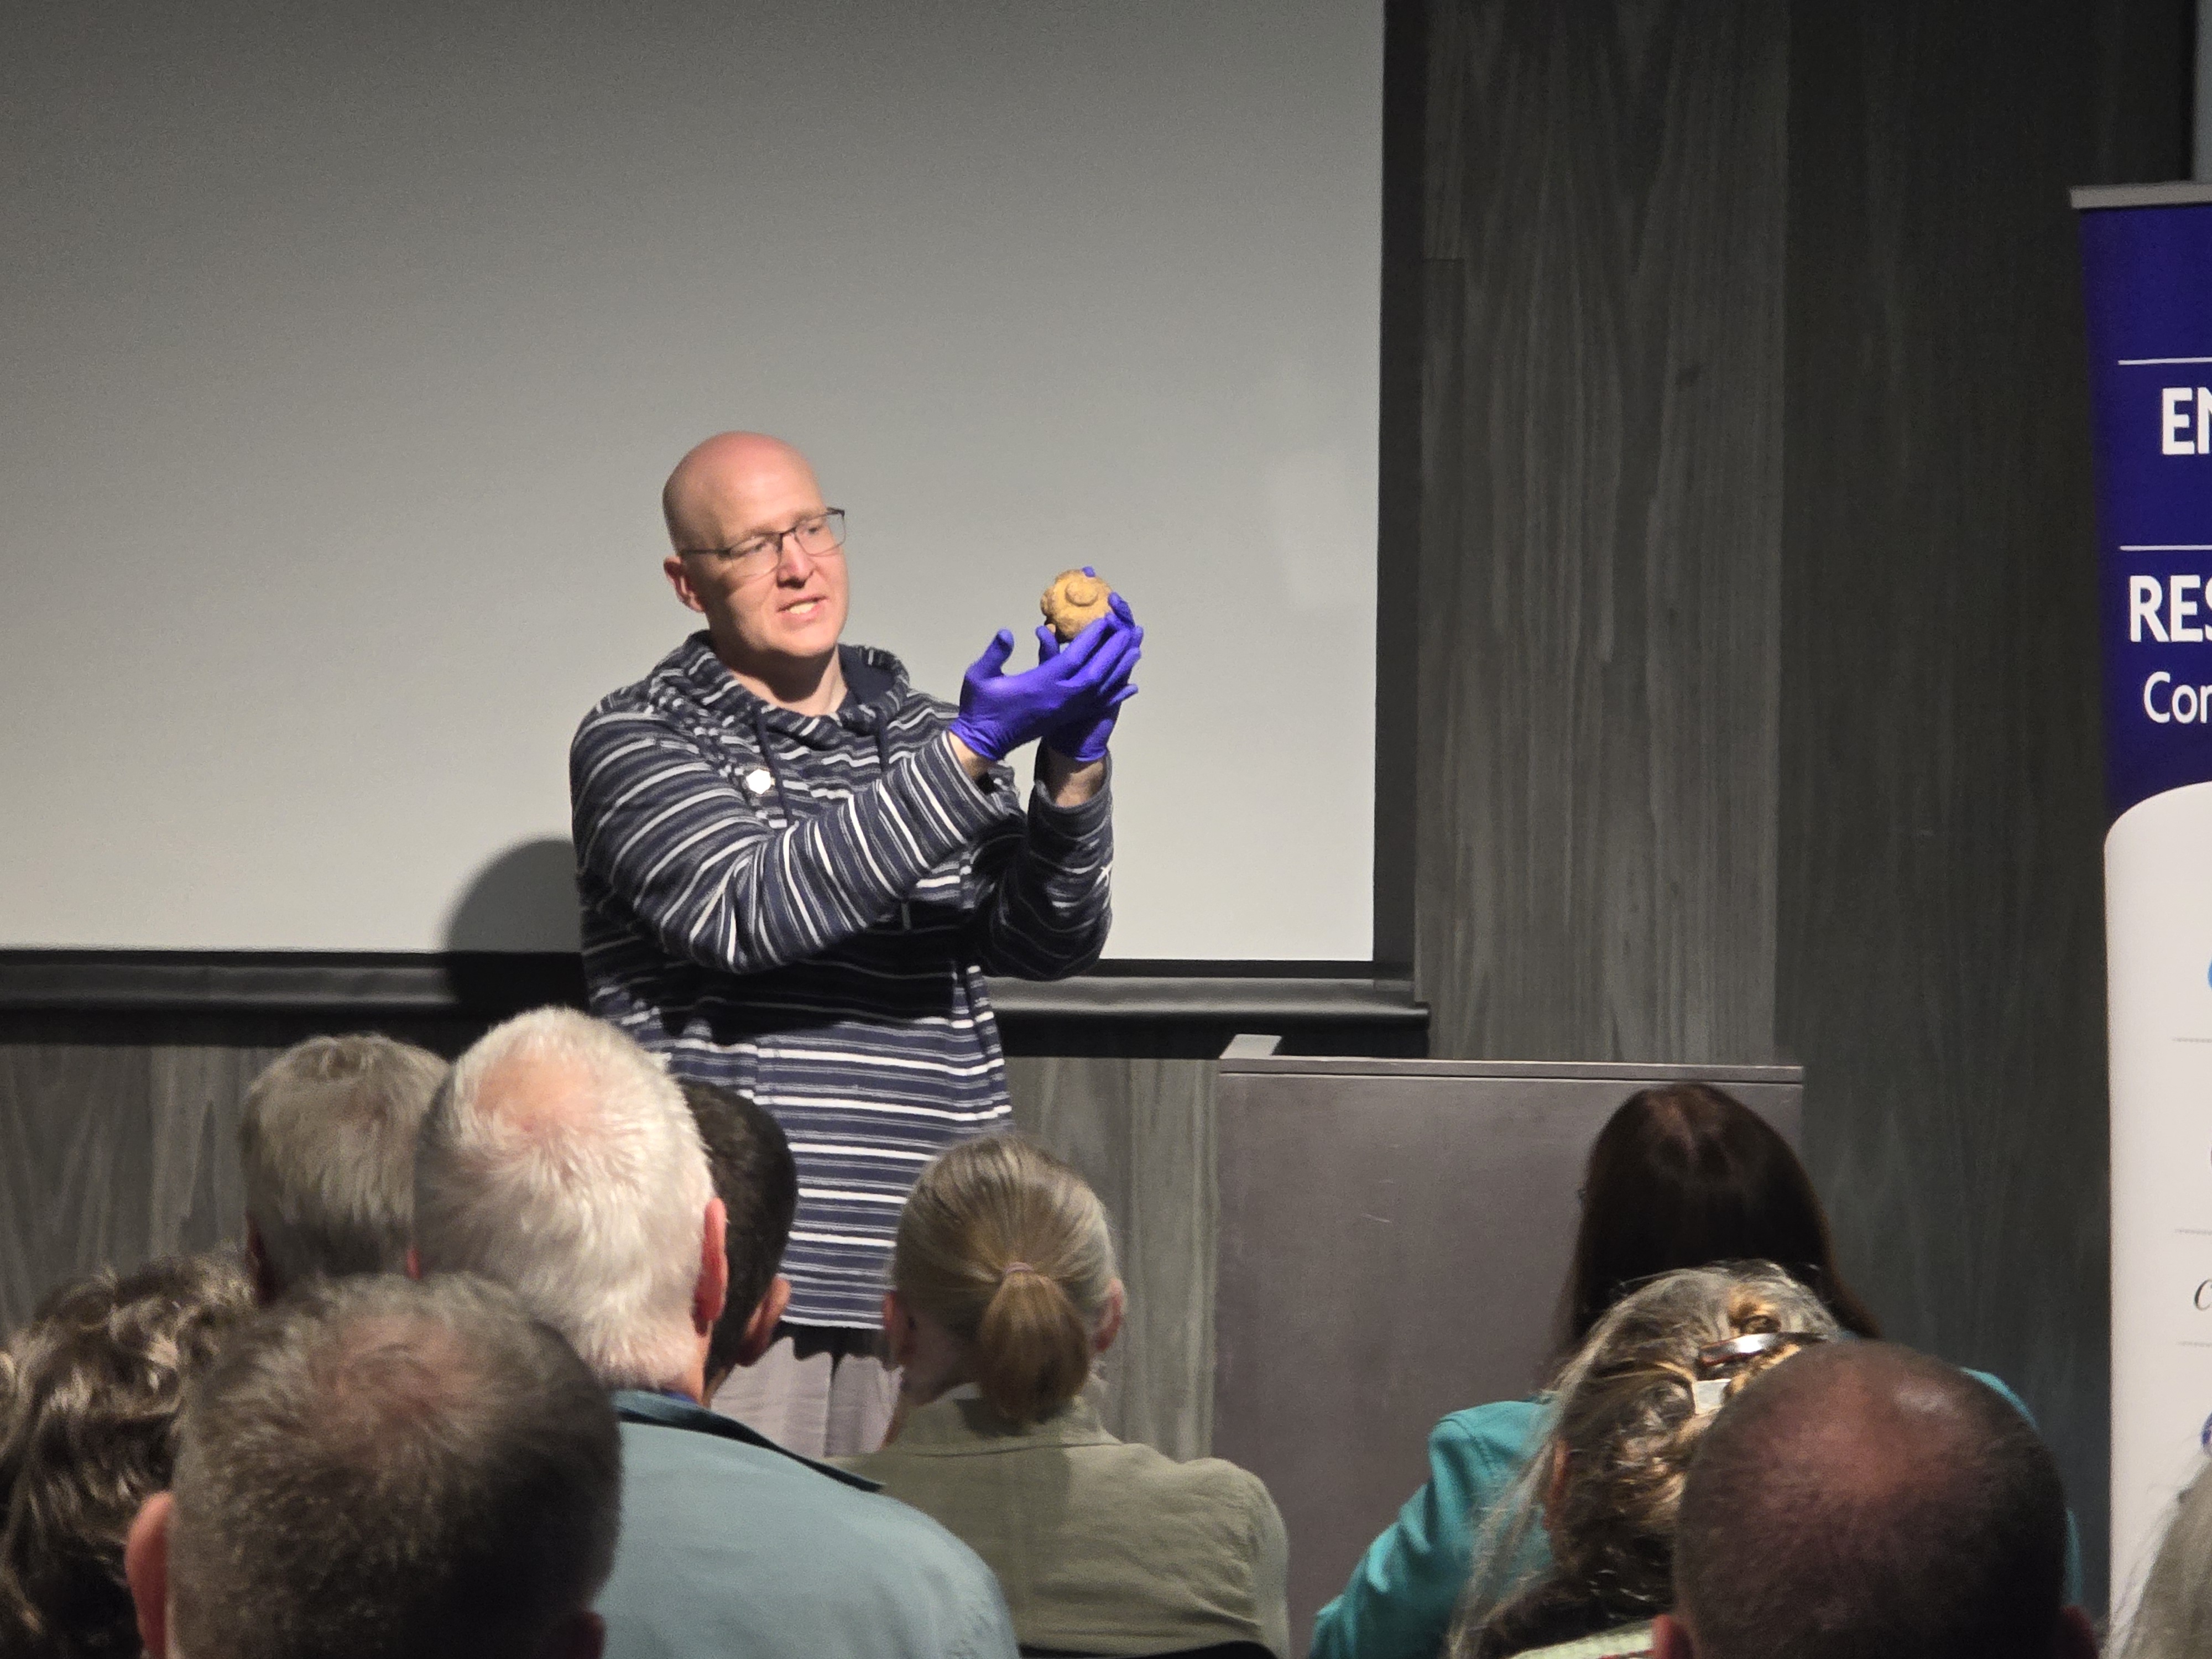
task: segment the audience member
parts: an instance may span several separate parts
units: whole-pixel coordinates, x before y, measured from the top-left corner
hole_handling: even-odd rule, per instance
[[[2180,1496],[2124,1636],[2112,1644],[2113,1659],[2189,1659],[2212,1653],[2212,1466],[2208,1466]]]
[[[141,1649],[123,1565],[126,1536],[141,1503],[168,1484],[174,1455],[176,1416],[188,1375],[209,1360],[220,1340],[252,1310],[252,1286],[234,1255],[211,1255],[159,1260],[124,1276],[103,1270],[58,1289],[11,1341],[3,1366],[9,1380],[0,1461],[0,1651],[20,1659],[93,1659],[137,1654]]]
[[[1573,1261],[1562,1294],[1563,1354],[1574,1352],[1625,1290],[1668,1270],[1732,1261],[1772,1261],[1815,1293],[1843,1330],[1863,1338],[1880,1335],[1875,1318],[1848,1285],[1836,1264],[1826,1218],[1805,1169],[1786,1141],[1757,1114],[1717,1088],[1693,1083],[1639,1091],[1616,1111],[1596,1139],[1586,1164]],[[1433,1659],[1471,1569],[1475,1534],[1528,1462],[1546,1406],[1534,1397],[1478,1405],[1445,1416],[1429,1437],[1430,1479],[1364,1553],[1343,1594],[1322,1609],[1316,1621],[1310,1659]],[[1540,1572],[1549,1562],[1547,1536],[1539,1529],[1522,1540],[1516,1572]],[[2023,1415],[2027,1407],[1994,1376],[1972,1372]],[[2078,1550],[2069,1520],[2069,1586],[2079,1585]]]
[[[447,1067],[443,1059],[420,1048],[376,1034],[313,1037],[288,1049],[258,1075],[246,1094],[239,1128],[239,1147],[244,1178],[247,1256],[264,1301],[313,1277],[402,1271],[411,1231],[413,1151],[419,1127]]]
[[[1282,1518],[1258,1478],[1220,1459],[1182,1463],[1109,1435],[1083,1391],[1094,1360],[1114,1342],[1125,1310],[1107,1216],[1096,1194],[1071,1168],[1024,1139],[1002,1133],[946,1151],[924,1169],[900,1218],[884,1316],[903,1388],[891,1444],[846,1463],[884,1482],[887,1491],[935,1516],[981,1553],[1001,1579],[1024,1650],[1134,1656],[1231,1643],[1255,1643],[1287,1656],[1286,1544]]]
[[[1752,1385],[1713,1425],[1692,1466],[1680,1506],[1674,1567],[1675,1608],[1657,1621],[1656,1650],[1662,1659],[2090,1659],[2095,1636],[2081,1608],[2063,1603],[2066,1509],[2056,1464],[2030,1425],[1983,1384],[1942,1362],[1884,1344],[1849,1343],[1803,1357]]]
[[[127,1565],[148,1654],[219,1659],[597,1659],[602,1628],[590,1605],[614,1554],[622,1475],[618,1436],[605,1394],[559,1337],[499,1287],[457,1274],[425,1285],[388,1275],[332,1280],[298,1290],[240,1331],[186,1395],[172,1491],[149,1498],[131,1533]]]
[[[601,1603],[610,1655],[1010,1656],[1015,1648],[1003,1598],[983,1563],[939,1525],[858,1479],[787,1452],[740,1423],[703,1408],[707,1358],[727,1285],[726,1222],[695,1122],[677,1085],[655,1060],[617,1029],[564,1009],[543,1009],[496,1027],[458,1060],[427,1118],[416,1160],[416,1231],[422,1270],[474,1270],[506,1284],[568,1339],[605,1387],[617,1391],[625,1468],[623,1542]]]
[[[777,1271],[796,1212],[798,1186],[796,1166],[787,1136],[775,1118],[744,1095],[723,1085],[693,1080],[678,1080],[707,1152],[712,1183],[724,1207],[728,1285],[722,1313],[715,1322],[705,1363],[704,1398],[712,1402],[732,1374],[762,1355],[772,1343],[790,1296],[790,1281]]]
[[[1727,1399],[1759,1372],[1839,1331],[1834,1317],[1810,1290],[1769,1263],[1679,1270],[1633,1291],[1610,1307],[1553,1382],[1542,1433],[1510,1495],[1492,1514],[1448,1649],[1454,1659],[1497,1659],[1532,1651],[1581,1656],[1649,1654],[1654,1615],[1672,1605],[1670,1571],[1676,1506],[1694,1449]],[[1552,1565],[1532,1579],[1514,1577],[1522,1539],[1540,1528],[1549,1532]]]

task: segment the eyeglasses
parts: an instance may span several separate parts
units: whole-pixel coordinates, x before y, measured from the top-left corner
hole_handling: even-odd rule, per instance
[[[741,581],[752,580],[780,567],[784,543],[787,538],[809,556],[821,558],[841,555],[845,532],[845,514],[842,509],[832,508],[803,518],[782,532],[762,532],[728,547],[680,550],[684,553],[716,557]]]

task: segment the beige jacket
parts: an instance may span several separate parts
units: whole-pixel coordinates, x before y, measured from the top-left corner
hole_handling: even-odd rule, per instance
[[[1178,1463],[1146,1445],[1123,1443],[1104,1431],[1093,1405],[1080,1398],[1043,1423],[1017,1429],[966,1388],[911,1413],[896,1443],[874,1454],[837,1461],[932,1516],[975,1551],[998,1575],[1023,1647],[1119,1655],[1150,1654],[1234,1641],[1255,1641],[1288,1659],[1287,1543],[1282,1518],[1259,1478],[1221,1459]]]

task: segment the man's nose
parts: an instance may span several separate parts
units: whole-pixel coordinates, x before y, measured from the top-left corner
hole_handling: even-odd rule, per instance
[[[810,579],[816,568],[816,560],[801,546],[797,534],[789,534],[783,538],[779,545],[776,578],[779,582],[788,585],[802,585]]]

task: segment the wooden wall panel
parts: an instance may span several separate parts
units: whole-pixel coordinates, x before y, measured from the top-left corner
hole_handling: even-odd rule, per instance
[[[251,1079],[284,1047],[327,1024],[309,1019],[136,1018],[127,1020],[19,1018],[0,1038],[0,1334],[22,1322],[52,1286],[100,1264],[129,1267],[156,1255],[204,1248],[241,1236],[243,1206],[235,1138],[240,1105]],[[1213,1067],[1211,1060],[1097,1057],[1013,1059],[1008,1066],[1018,1122],[1072,1161],[1097,1187],[1115,1221],[1131,1313],[1105,1372],[1109,1425],[1184,1457],[1205,1453],[1211,1437],[1214,1237]],[[472,1035],[464,1021],[362,1021],[451,1055]]]
[[[2187,4],[1915,3],[1795,7],[1792,24],[1778,1019],[1782,1045],[1805,1065],[1807,1144],[1850,1270],[1897,1337],[2009,1380],[2033,1408],[2064,1468],[2100,1600],[2105,1567],[2107,1269],[2100,854],[2103,823],[2094,595],[2095,548],[2071,184],[2168,178],[2187,170]]]
[[[1747,1062],[1771,1056],[1788,12],[1763,0],[1559,5],[1471,0],[1429,8],[1419,724],[1417,969],[1436,1056]]]
[[[1114,1219],[1129,1309],[1122,1335],[1103,1366],[1106,1425],[1126,1438],[1145,1441],[1181,1458],[1206,1455],[1212,1435],[1215,1242],[1215,1068],[1212,1060],[1106,1057],[1010,1059],[1009,1084],[1018,1123],[1079,1169],[1098,1192]]]

